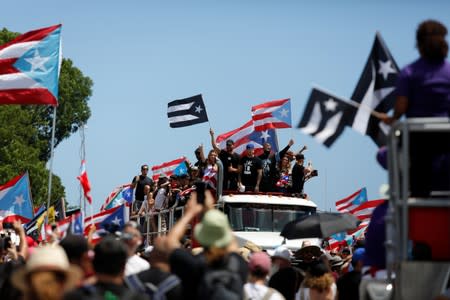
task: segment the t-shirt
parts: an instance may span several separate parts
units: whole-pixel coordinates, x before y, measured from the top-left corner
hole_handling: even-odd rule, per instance
[[[71,291],[62,298],[65,300],[81,300],[104,299],[131,300],[141,300],[150,299],[147,295],[132,291],[123,285],[119,285],[108,283],[99,282],[94,285],[90,286],[84,286]]]
[[[151,186],[153,183],[152,179],[147,176],[141,175],[140,174],[138,178],[136,181],[136,177],[134,178],[133,179],[132,184],[136,183],[135,192],[135,199],[138,200],[143,201],[144,199],[145,194],[144,193],[144,186],[147,185]]]
[[[150,264],[144,259],[138,256],[139,255],[134,255],[130,257],[129,257],[126,263],[125,268],[125,276],[130,276],[128,275],[136,274],[142,271],[146,270],[150,268]]]
[[[269,292],[269,287],[266,286],[261,284],[256,284],[248,282],[244,286],[244,290],[246,298],[247,299],[256,300],[260,300],[265,299],[266,294]],[[285,299],[279,292],[274,289],[270,289],[272,294],[271,294],[269,298],[266,298],[266,300],[283,300]]]
[[[257,182],[258,170],[262,170],[262,164],[261,160],[257,157],[248,157],[246,156],[241,158],[240,165],[242,165],[241,177],[241,181],[244,186],[249,187],[255,187]]]
[[[157,210],[161,210],[167,208],[168,202],[167,192],[165,188],[159,188],[157,192],[155,198],[155,203],[154,208]]]
[[[224,184],[223,187],[224,189],[228,189],[231,187],[227,186],[228,181],[237,182],[237,173],[235,172],[228,172],[228,167],[231,165],[233,168],[237,168],[240,160],[239,155],[236,153],[230,153],[224,150],[221,150],[219,154],[219,158],[221,161],[223,165],[224,170],[223,175],[223,180]]]
[[[274,189],[274,184],[276,176],[276,158],[274,154],[272,153],[264,153],[258,157],[261,159],[262,165],[262,175],[260,191],[270,191]]]
[[[303,191],[304,185],[304,173],[305,167],[296,163],[293,167],[292,170],[291,177],[292,175],[292,192],[295,193],[300,193]]]
[[[396,88],[396,96],[406,96],[408,99],[408,106],[406,114],[407,117],[450,117],[450,63],[446,61],[439,63],[432,63],[423,58],[419,59],[402,69],[399,75]]]

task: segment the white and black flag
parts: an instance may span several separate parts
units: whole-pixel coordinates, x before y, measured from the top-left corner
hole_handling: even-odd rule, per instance
[[[206,109],[201,94],[187,98],[178,100],[168,103],[168,113],[169,123],[170,127],[175,128],[188,126],[209,121],[208,120]]]
[[[351,97],[352,100],[360,104],[360,109],[356,110],[354,116],[349,116],[353,121],[351,125],[353,129],[365,135],[369,135],[378,146],[386,145],[386,138],[389,128],[371,113],[372,110],[385,113],[392,109],[394,105],[395,99],[394,91],[399,69],[389,50],[386,46],[380,34],[377,32],[371,51],[363,71],[356,87]]]
[[[313,88],[301,120],[298,126],[303,132],[312,136],[318,141],[329,148],[342,133],[344,131],[345,127],[349,125],[348,116],[354,114],[355,107],[343,100],[325,91]]]

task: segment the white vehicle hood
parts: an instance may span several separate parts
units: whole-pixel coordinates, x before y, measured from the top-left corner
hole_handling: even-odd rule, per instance
[[[274,249],[279,246],[283,244],[284,238],[280,236],[280,232],[253,232],[235,231],[234,233],[237,239],[239,246],[241,247],[245,245],[247,241],[250,241],[264,249]],[[297,239],[287,240],[286,238],[284,245],[291,250],[295,250],[299,249],[304,241],[310,241],[311,245],[316,245],[320,247],[321,239],[315,238],[308,238],[306,239]]]

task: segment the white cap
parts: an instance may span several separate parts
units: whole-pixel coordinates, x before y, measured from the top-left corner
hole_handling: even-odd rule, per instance
[[[267,253],[273,258],[277,257],[280,258],[290,261],[291,261],[291,254],[289,250],[286,246],[280,246],[273,250],[267,250]]]

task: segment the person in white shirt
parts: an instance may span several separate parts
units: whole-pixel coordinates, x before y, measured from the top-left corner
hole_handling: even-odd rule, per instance
[[[127,247],[128,253],[128,258],[125,267],[125,276],[127,276],[141,272],[150,268],[150,265],[147,261],[136,254],[136,251],[142,243],[142,237],[141,233],[138,228],[138,223],[131,221],[126,223],[122,231],[122,239]]]

